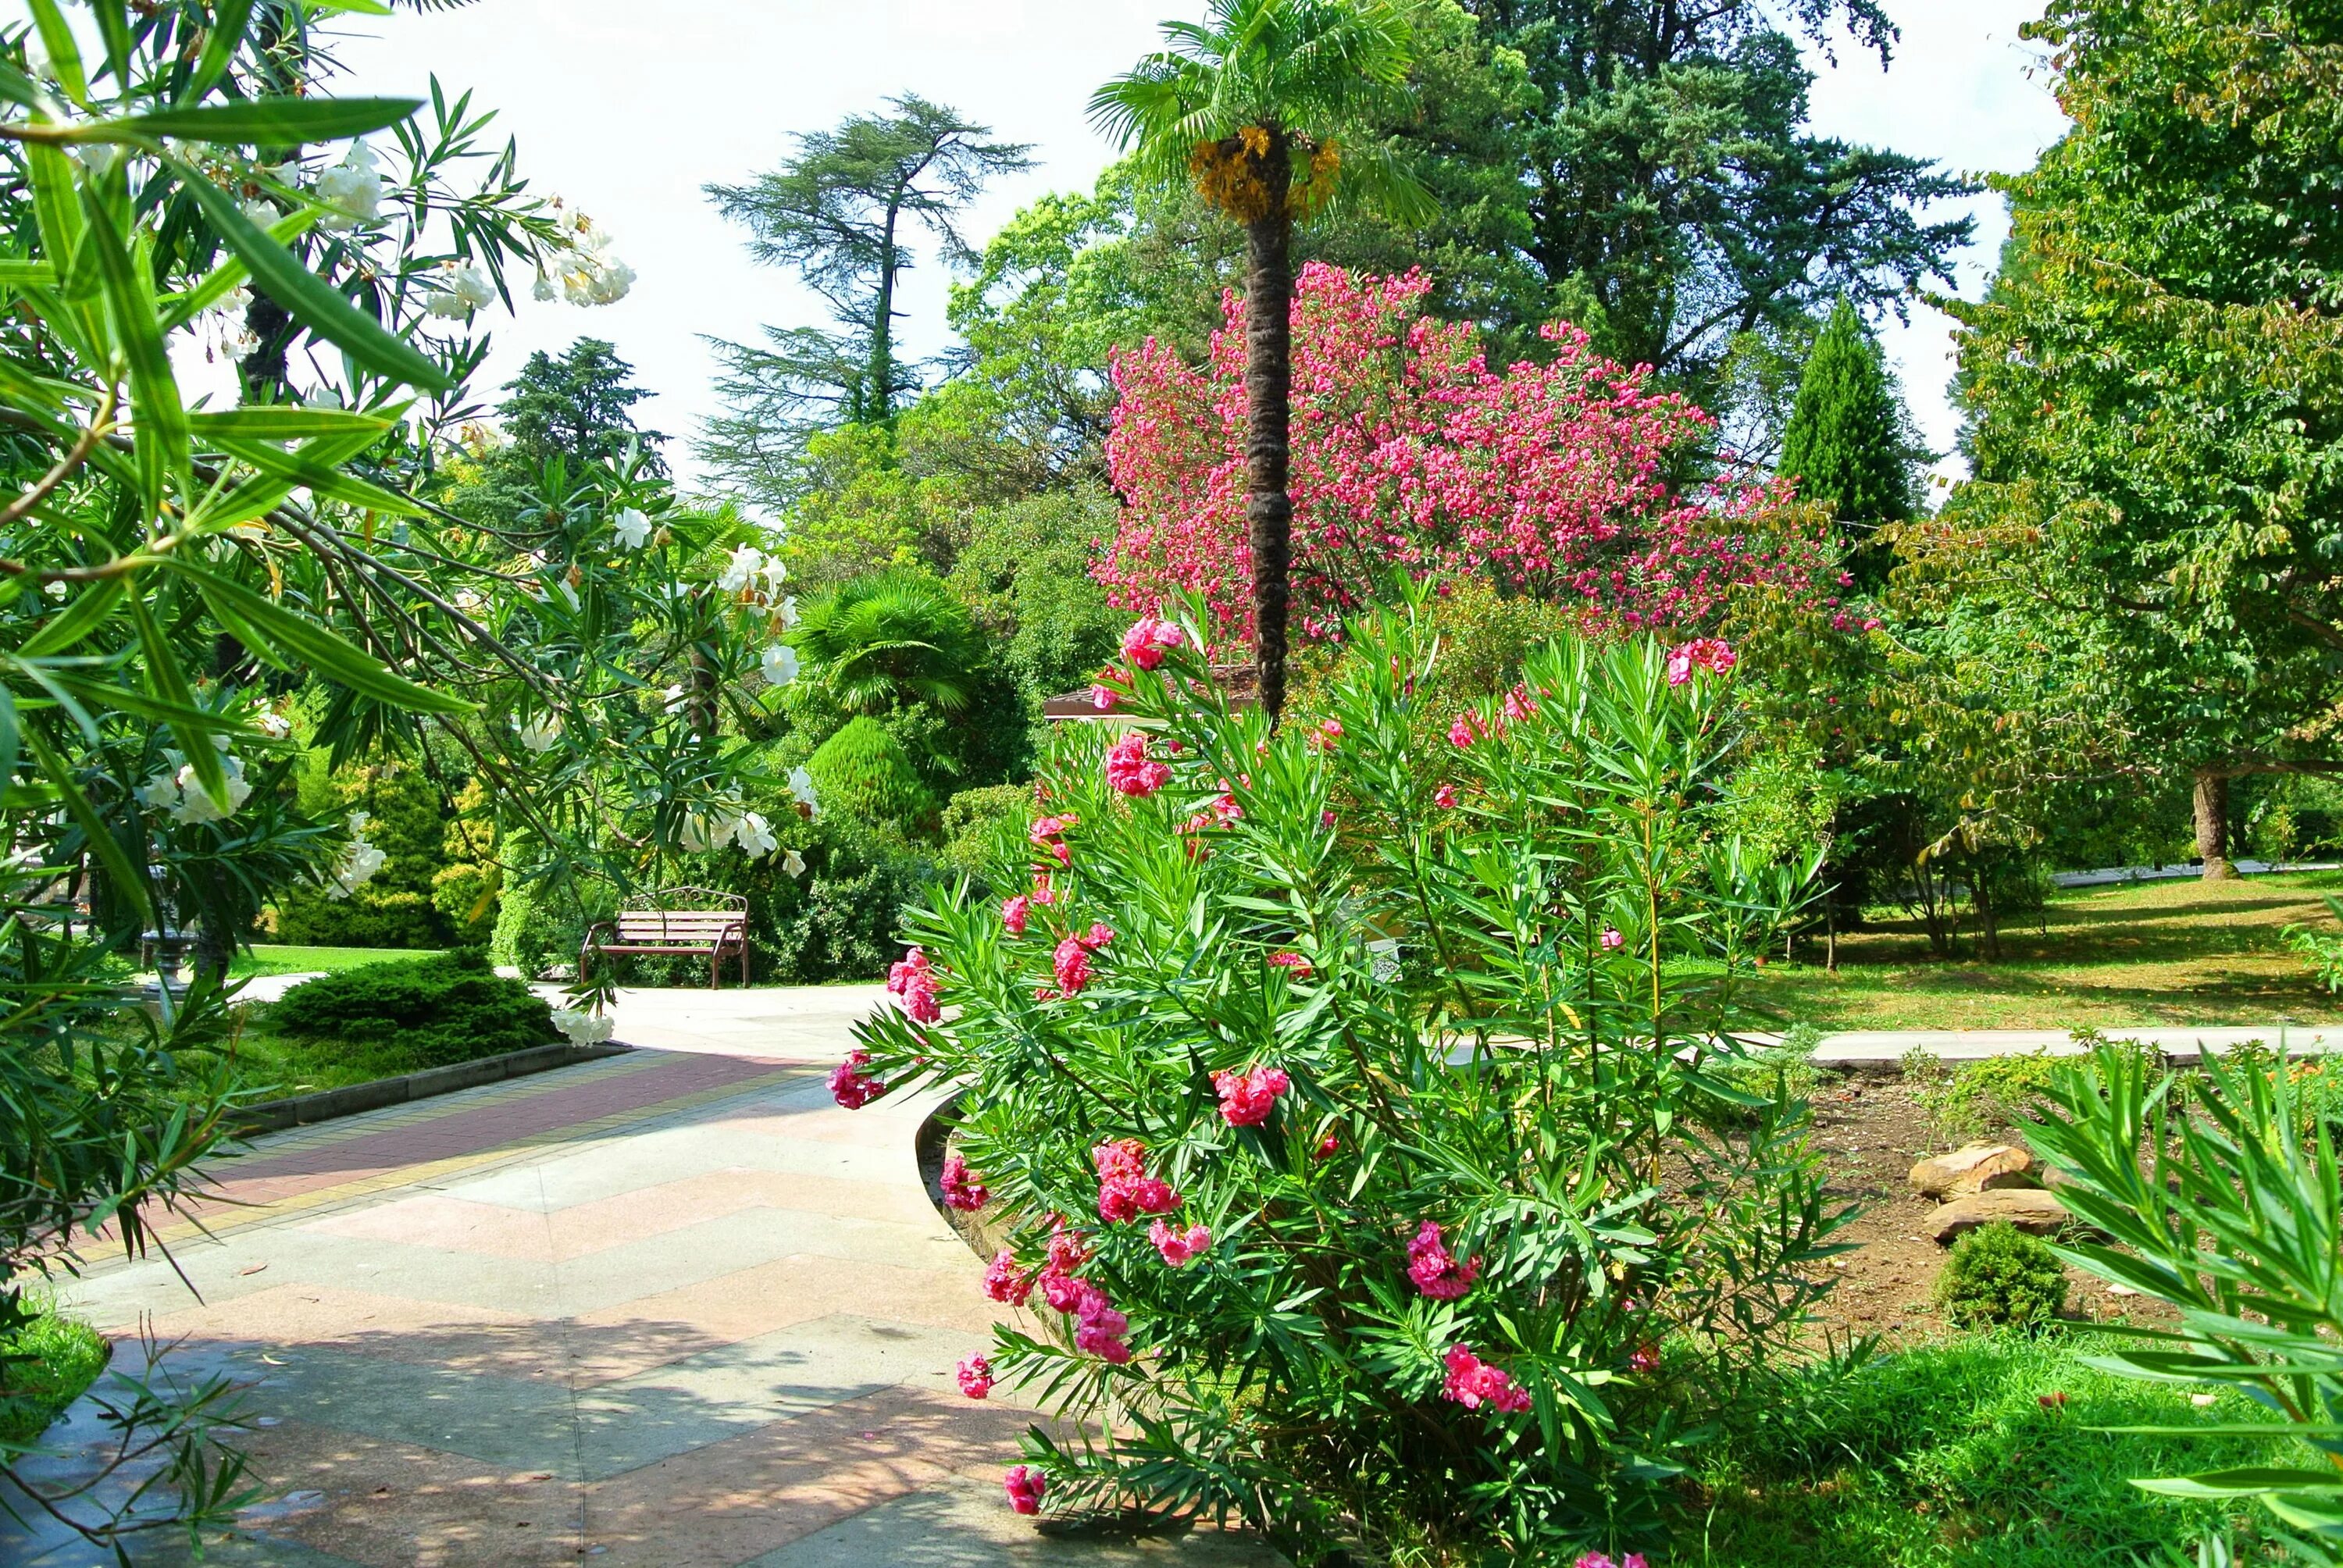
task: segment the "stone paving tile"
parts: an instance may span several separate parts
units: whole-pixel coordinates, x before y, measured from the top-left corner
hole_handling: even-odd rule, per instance
[[[1023,1417],[906,1390],[893,1389],[770,1426],[588,1487],[587,1538],[615,1568],[730,1568],[884,1501],[945,1483],[960,1469],[995,1462],[1013,1448]]]
[[[634,1323],[688,1322],[725,1343],[750,1338],[792,1323],[858,1307],[873,1308],[893,1321],[983,1334],[1001,1310],[980,1293],[966,1271],[910,1269],[867,1261],[847,1274],[827,1258],[796,1255],[583,1315],[578,1322],[588,1327],[622,1328]]]
[[[877,1505],[754,1559],[743,1568],[1282,1568],[1283,1559],[1255,1543],[1210,1528],[1161,1536],[1043,1533],[1003,1507],[998,1485],[961,1484],[905,1495]]]
[[[527,1315],[390,1293],[377,1293],[314,1283],[280,1283],[227,1302],[215,1301],[154,1316],[149,1330],[160,1340],[196,1339],[259,1342],[282,1345],[372,1342],[397,1343],[412,1337],[425,1342],[451,1334],[515,1327],[535,1322]]]

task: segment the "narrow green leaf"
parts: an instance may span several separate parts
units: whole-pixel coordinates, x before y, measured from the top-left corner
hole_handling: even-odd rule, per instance
[[[233,252],[196,286],[171,298],[161,322],[166,334],[181,328],[249,278],[249,268]],[[287,246],[315,226],[323,215],[314,206],[304,206],[278,219],[265,231],[269,236]]]
[[[132,865],[120,842],[114,837],[75,782],[67,765],[35,730],[26,730],[25,738],[41,769],[57,789],[66,811],[85,835],[90,849],[106,871],[120,894],[143,921],[152,918],[146,881],[143,870]]]
[[[146,656],[146,672],[151,691],[162,700],[182,709],[196,710],[196,704],[173,648],[162,635],[143,595],[133,595],[129,601],[132,618]],[[226,774],[218,751],[211,743],[208,730],[174,722],[172,729],[206,793],[217,803],[227,799]]]
[[[91,9],[106,47],[110,70],[117,81],[125,80],[132,46],[132,39],[124,0],[91,0]]]
[[[26,165],[33,193],[35,220],[45,257],[65,275],[69,271],[82,236],[81,210],[75,186],[75,164],[60,147],[35,143],[25,146]]]
[[[39,109],[45,95],[42,87],[28,75],[7,62],[0,61],[0,99],[31,109]]]
[[[15,258],[0,258],[0,285],[17,287],[33,286],[53,286],[56,281],[55,269],[46,261]]]
[[[246,261],[255,280],[311,331],[341,347],[366,367],[413,387],[435,392],[446,392],[453,385],[446,374],[413,347],[363,313],[246,217],[234,199],[186,164],[174,157],[170,163],[230,246]]]
[[[84,206],[115,325],[117,343],[128,361],[137,450],[143,464],[158,475],[167,471],[183,498],[192,490],[190,429],[176,379],[158,329],[149,271],[132,257],[105,206],[93,196],[85,194]],[[150,498],[150,508],[157,510],[165,498],[159,493]]]
[[[21,740],[14,694],[0,685],[0,785],[5,785],[13,780],[21,752]]]
[[[243,36],[254,6],[254,0],[217,0],[212,26],[185,97],[191,103],[203,97],[224,75]]]
[[[304,452],[288,452],[266,443],[230,437],[216,442],[223,452],[240,458],[268,473],[308,487],[314,495],[393,515],[424,516],[424,508],[409,498],[346,471],[309,460]]]
[[[19,658],[29,659],[55,656],[76,646],[112,614],[116,601],[125,589],[125,578],[114,577],[100,579],[79,593],[61,613],[44,622],[17,650]]]
[[[352,137],[403,122],[422,106],[420,100],[370,97],[337,98],[275,97],[246,102],[219,103],[93,122],[71,127],[56,139],[74,144],[151,141],[168,136],[230,145],[278,146]]]
[[[45,49],[60,83],[75,101],[85,100],[89,94],[78,44],[55,0],[28,0]]]
[[[377,434],[391,427],[392,420],[372,415],[337,409],[312,409],[297,405],[245,407],[229,410],[196,412],[189,418],[196,436],[213,438],[240,438],[249,441],[288,441],[361,431]]]
[[[461,698],[415,684],[396,674],[334,632],[289,611],[237,583],[183,559],[173,558],[168,568],[195,582],[209,605],[225,618],[233,618],[258,636],[253,650],[288,668],[306,666],[318,675],[361,694],[413,711],[461,715],[474,711],[476,706]]]

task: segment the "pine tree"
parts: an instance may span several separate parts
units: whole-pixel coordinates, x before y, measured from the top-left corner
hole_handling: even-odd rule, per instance
[[[1851,568],[1861,579],[1884,578],[1885,563],[1862,546],[1880,524],[1907,520],[1914,512],[1912,458],[1906,417],[1879,345],[1847,300],[1839,300],[1807,359],[1785,434],[1778,472],[1795,479],[1800,497],[1833,505],[1841,529],[1857,547]]]

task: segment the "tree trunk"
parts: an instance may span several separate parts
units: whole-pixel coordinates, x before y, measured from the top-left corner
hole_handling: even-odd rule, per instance
[[[2208,881],[2236,879],[2237,873],[2228,859],[2227,811],[2228,802],[2228,775],[2208,769],[2199,769],[2195,775],[2194,805],[2196,845],[2203,864],[2204,879]]]
[[[1246,385],[1248,413],[1248,517],[1252,570],[1257,666],[1261,703],[1273,728],[1282,707],[1286,682],[1291,553],[1291,499],[1288,492],[1291,377],[1291,220],[1284,206],[1292,176],[1284,135],[1276,133],[1262,168],[1270,211],[1247,226]]]

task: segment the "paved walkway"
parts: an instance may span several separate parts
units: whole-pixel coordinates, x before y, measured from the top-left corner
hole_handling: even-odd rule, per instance
[[[206,1561],[314,1568],[604,1563],[690,1568],[1166,1563],[1221,1568],[1277,1560],[1217,1533],[1134,1543],[1042,1536],[1008,1510],[998,1482],[1032,1414],[999,1390],[980,1405],[957,1393],[952,1363],[986,1344],[997,1307],[980,1294],[980,1264],[940,1219],[920,1184],[911,1141],[932,1100],[888,1100],[852,1114],[832,1105],[822,1079],[880,990],[856,987],[731,992],[629,991],[618,1006],[618,1036],[643,1048],[621,1057],[258,1140],[246,1157],[224,1163],[203,1223],[166,1231],[198,1302],[163,1259],[101,1264],[67,1293],[67,1305],[108,1329],[129,1363],[141,1331],[178,1343],[168,1362],[185,1378],[221,1371],[244,1385],[253,1428],[237,1441],[271,1493]],[[67,1568],[113,1561],[58,1535],[25,1538],[0,1519],[0,1563]],[[96,1434],[86,1401],[50,1441],[88,1442]],[[138,1563],[179,1563],[185,1553],[157,1541],[136,1550]]]

